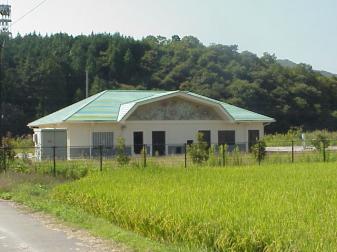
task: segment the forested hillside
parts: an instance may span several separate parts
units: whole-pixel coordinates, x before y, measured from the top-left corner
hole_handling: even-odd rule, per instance
[[[308,65],[300,64],[293,68],[285,68],[278,64],[275,56],[267,54],[261,57],[249,52],[238,53],[238,46],[214,45],[206,46],[193,37],[180,38],[174,35],[171,39],[150,36],[139,40],[117,34],[111,35],[105,34],[86,36],[70,36],[62,33],[50,36],[33,35],[17,36],[6,42],[3,58],[2,75],[4,90],[5,129],[15,134],[21,134],[28,131],[26,123],[84,98],[85,88],[85,69],[89,69],[90,79],[90,93],[93,94],[105,89],[139,89],[188,90],[217,99],[276,118],[277,122],[266,129],[270,131],[285,131],[292,126],[302,126],[306,129],[337,129],[337,77],[325,77],[315,71]]]

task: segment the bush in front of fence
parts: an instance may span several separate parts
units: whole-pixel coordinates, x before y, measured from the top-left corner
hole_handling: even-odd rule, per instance
[[[260,162],[265,159],[266,155],[266,144],[264,140],[259,140],[256,144],[252,146],[251,150],[255,158],[258,162]]]
[[[10,162],[13,162],[15,156],[15,152],[12,144],[9,137],[5,137],[1,140],[3,141],[3,145],[0,149],[0,171],[5,171],[6,169],[6,168]]]
[[[330,144],[330,142],[326,136],[322,134],[318,134],[316,139],[313,139],[311,142],[313,146],[314,146],[317,151],[322,151],[324,149],[328,148]]]
[[[119,137],[117,140],[116,153],[116,160],[118,164],[123,166],[128,164],[130,161],[130,157],[126,154],[125,150],[126,148],[125,143],[125,139],[123,137]]]
[[[189,155],[190,155],[191,159],[194,164],[200,164],[208,160],[209,157],[208,144],[204,141],[202,133],[198,133],[197,138],[197,143],[194,143],[188,146],[187,150]]]

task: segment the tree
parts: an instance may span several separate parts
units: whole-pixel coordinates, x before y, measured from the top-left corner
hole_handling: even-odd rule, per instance
[[[84,98],[85,70],[89,70],[90,80],[90,94],[95,94],[106,89],[131,88],[143,89],[188,90],[263,114],[273,117],[278,121],[265,129],[270,132],[286,132],[291,126],[303,126],[304,130],[321,129],[337,130],[337,77],[326,77],[314,71],[310,65],[300,64],[293,68],[287,68],[278,64],[276,56],[265,53],[261,58],[250,52],[238,52],[238,46],[213,44],[208,46],[203,45],[197,38],[191,36],[181,37],[175,35],[170,38],[150,36],[140,40],[118,34],[97,34],[73,36],[61,33],[48,36],[43,36],[34,33],[23,36],[19,35],[8,40],[3,58],[2,79],[4,84],[5,104],[7,110],[5,131],[11,131],[15,136],[28,132],[27,123]]]

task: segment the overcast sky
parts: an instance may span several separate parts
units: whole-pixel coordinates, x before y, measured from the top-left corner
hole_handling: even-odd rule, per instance
[[[240,51],[247,50],[260,55],[264,52],[275,53],[278,58],[287,58],[296,62],[304,62],[310,64],[316,69],[323,69],[337,74],[337,0],[195,0],[55,0],[48,0],[47,2],[12,27],[13,35],[18,33],[25,34],[35,31],[41,34],[63,32],[74,34],[84,34],[106,32],[112,33],[117,32],[137,38],[141,38],[150,35],[159,35],[170,37],[176,34],[180,36],[190,35],[195,36],[207,46],[211,43],[232,44],[237,44]],[[38,4],[42,0],[8,0],[12,6],[12,13],[14,21]],[[7,1],[1,0],[2,4]]]

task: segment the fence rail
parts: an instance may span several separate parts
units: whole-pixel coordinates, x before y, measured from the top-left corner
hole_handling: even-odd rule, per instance
[[[58,168],[71,167],[76,170],[76,166],[83,162],[89,166],[101,170],[120,165],[127,162],[140,167],[145,167],[152,165],[190,167],[202,164],[210,166],[224,166],[247,165],[266,163],[283,163],[306,162],[337,162],[337,140],[329,139],[320,141],[314,139],[306,142],[296,141],[283,141],[271,146],[266,146],[263,141],[258,141],[250,151],[247,151],[248,143],[240,143],[225,145],[212,144],[206,151],[207,157],[198,163],[190,150],[191,145],[183,144],[128,146],[91,146],[51,146],[47,147],[35,146],[18,147],[14,148],[6,147],[1,147],[0,152],[1,170],[34,168],[35,170],[43,167],[54,175],[59,172]]]

